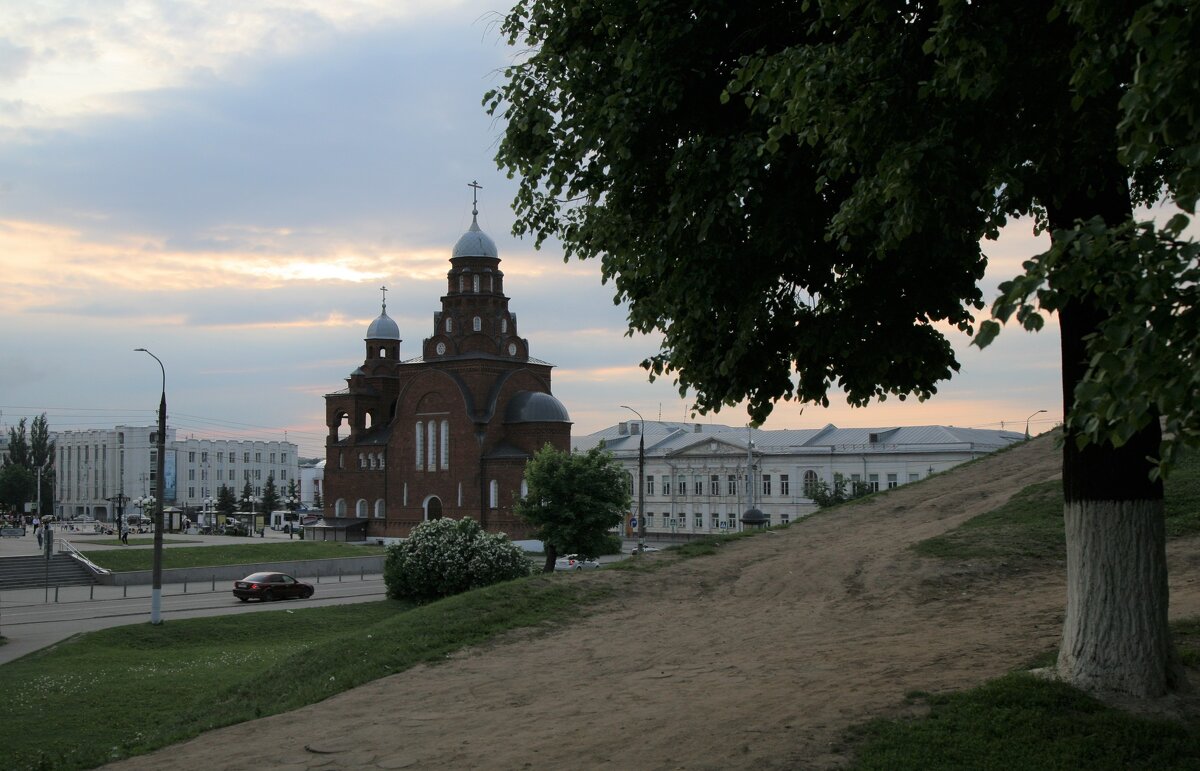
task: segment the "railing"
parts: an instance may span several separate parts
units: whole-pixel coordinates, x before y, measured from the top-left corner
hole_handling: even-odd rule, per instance
[[[58,543],[60,552],[65,551],[69,554],[89,567],[94,573],[108,575],[111,571],[97,565],[84,556],[70,541],[60,537],[57,542]]]

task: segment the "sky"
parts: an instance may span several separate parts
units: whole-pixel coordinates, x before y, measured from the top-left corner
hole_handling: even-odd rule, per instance
[[[498,24],[505,7],[494,0],[170,0],[43,0],[0,5],[0,429],[45,412],[52,431],[154,423],[163,379],[157,363],[136,348],[147,348],[164,363],[170,425],[180,437],[288,439],[307,457],[324,456],[324,395],[339,389],[364,357],[363,335],[380,310],[381,286],[387,285],[387,311],[400,325],[402,359],[418,355],[444,292],[451,248],[471,222],[471,180],[479,182],[479,224],[498,245],[510,304],[534,357],[554,364],[553,391],[571,414],[577,436],[635,417],[626,404],[646,418],[744,425],[748,415],[738,407],[695,418],[669,378],[650,383],[638,363],[658,350],[657,338],[626,335],[626,313],[592,262],[563,262],[560,249],[512,237],[514,184],[493,160],[503,125],[486,114],[480,100],[516,55],[500,38]],[[963,370],[928,402],[890,400],[854,409],[834,394],[830,408],[779,403],[764,428],[875,427],[932,424],[1023,430],[1030,415],[1035,434],[1062,420],[1057,327],[1053,320],[1035,336],[1010,327],[984,352],[951,333]],[[1046,247],[1028,222],[1017,222],[984,248],[991,263],[982,285],[989,304],[999,282],[1020,273],[1020,261]]]

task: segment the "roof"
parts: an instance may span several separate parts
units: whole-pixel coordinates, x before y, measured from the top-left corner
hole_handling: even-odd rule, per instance
[[[508,402],[505,413],[505,423],[530,423],[534,422],[547,423],[553,422],[562,423],[571,423],[568,412],[561,402],[552,395],[547,393],[528,391],[518,391]]]

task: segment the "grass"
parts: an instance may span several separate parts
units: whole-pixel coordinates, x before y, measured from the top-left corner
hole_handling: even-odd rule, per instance
[[[876,720],[856,730],[849,739],[857,753],[852,768],[865,771],[992,769],[1008,771],[1043,771],[1047,769],[1196,769],[1200,763],[1200,726],[1143,718],[1107,706],[1071,686],[1039,679],[1027,673],[1014,673],[965,692],[939,695],[915,694],[910,700],[929,709],[922,719]]]
[[[232,543],[228,545],[193,547],[173,547],[163,549],[163,568],[182,568],[320,559],[384,554],[384,547],[358,545],[328,541],[290,541],[286,543]],[[131,548],[120,550],[99,550],[82,552],[88,559],[100,566],[116,572],[147,570],[152,569],[153,549]]]
[[[1061,481],[1050,481],[1026,486],[1001,507],[971,519],[951,531],[915,544],[913,549],[920,555],[949,559],[973,559],[986,558],[1042,561],[1065,560],[1065,538],[1063,525]],[[1182,454],[1179,463],[1164,484],[1167,538],[1176,538],[1200,533],[1200,452],[1190,451]]]
[[[0,667],[0,768],[86,769],[179,742],[211,729],[301,707],[422,662],[436,662],[462,647],[480,644],[507,630],[565,621],[604,593],[597,586],[535,577],[484,588],[419,607],[393,601],[172,621],[157,627],[146,624],[118,627],[78,636]],[[69,730],[52,730],[63,718],[69,722]]]

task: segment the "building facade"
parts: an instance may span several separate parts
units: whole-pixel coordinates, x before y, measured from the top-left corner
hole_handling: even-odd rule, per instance
[[[569,445],[570,420],[566,410],[551,393],[551,365],[530,356],[528,341],[519,336],[516,314],[510,311],[495,243],[480,230],[475,215],[470,227],[453,248],[441,309],[433,313],[431,334],[422,341],[419,357],[402,359],[399,327],[387,314],[386,303],[366,333],[364,362],[347,379],[347,388],[325,396],[328,433],[323,496],[325,522],[359,529],[369,538],[402,538],[420,522],[445,516],[475,518],[487,531],[508,533],[514,540],[526,537],[529,529],[512,514],[513,499],[522,493],[525,462],[547,442],[565,451]]]
[[[582,452],[602,443],[621,463],[629,475],[634,508],[625,526],[629,535],[637,529],[639,444],[644,442],[644,512],[647,533],[670,539],[741,530],[741,515],[753,506],[764,512],[769,524],[785,524],[814,512],[817,507],[808,493],[820,481],[832,488],[837,474],[851,485],[858,483],[875,492],[913,482],[1024,439],[1021,433],[940,426],[841,429],[831,424],[819,429],[765,431],[712,424],[628,421],[572,440],[572,451]]]
[[[133,500],[156,494],[157,426],[117,426],[112,429],[55,432],[56,467],[55,514],[66,519],[84,515],[102,521],[115,521],[118,506],[124,506],[125,513],[137,513]],[[193,512],[203,512],[224,485],[240,496],[248,480],[255,495],[260,496],[268,478],[273,476],[281,497],[293,480],[299,482],[298,447],[294,443],[275,441],[200,439],[176,439],[176,430],[168,427],[165,439],[165,505]]]

